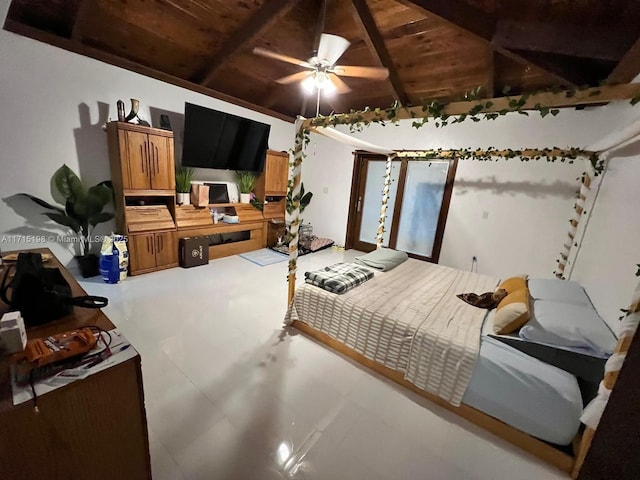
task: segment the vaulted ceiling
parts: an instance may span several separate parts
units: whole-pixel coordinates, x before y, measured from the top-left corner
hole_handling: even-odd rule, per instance
[[[351,77],[343,79],[351,89],[349,93],[321,98],[320,110],[324,113],[388,106],[396,100],[405,105],[420,105],[425,99],[455,100],[479,86],[482,97],[502,96],[503,92],[520,93],[557,88],[576,88],[588,85],[628,83],[640,72],[640,1],[628,0],[328,0],[324,16],[323,0],[12,0],[4,27],[8,30],[212,96],[285,119],[315,115],[316,99],[307,97],[298,83],[283,86],[274,80],[300,71],[300,67],[254,54],[252,49],[259,47],[304,60],[309,58],[317,41],[319,19],[324,17],[324,32],[342,36],[352,43],[337,63],[349,65],[387,67],[390,76],[384,81]]]

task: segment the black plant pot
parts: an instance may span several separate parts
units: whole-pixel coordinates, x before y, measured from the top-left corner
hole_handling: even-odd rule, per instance
[[[83,278],[89,278],[97,276],[99,273],[99,257],[95,254],[89,254],[84,256],[77,256],[75,257],[79,266],[81,274]]]

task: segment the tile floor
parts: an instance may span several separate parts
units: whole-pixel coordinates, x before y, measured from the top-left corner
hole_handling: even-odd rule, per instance
[[[286,306],[287,262],[261,267],[237,256],[211,261],[209,265],[188,269],[177,268],[127,279],[119,285],[105,285],[98,279],[81,282],[88,292],[110,297],[107,315],[126,335],[141,354],[154,480],[358,479],[567,479],[566,475],[449,412],[371,372],[302,335],[281,328]],[[340,261],[350,261],[358,252],[340,252],[329,249],[299,258],[299,273]]]

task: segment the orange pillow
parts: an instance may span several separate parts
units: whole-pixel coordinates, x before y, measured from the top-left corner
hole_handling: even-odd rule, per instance
[[[515,291],[523,288],[527,288],[527,281],[526,277],[519,276],[515,276],[506,279],[503,281],[501,283],[498,287],[506,290],[508,294],[509,294]]]
[[[493,319],[493,329],[496,334],[508,334],[516,331],[529,321],[530,316],[529,292],[527,288],[522,288],[509,294],[498,304]]]

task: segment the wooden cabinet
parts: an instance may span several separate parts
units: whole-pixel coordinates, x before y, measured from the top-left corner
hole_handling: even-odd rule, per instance
[[[177,266],[178,252],[175,232],[154,232],[129,236],[130,260],[130,266],[132,274],[149,272],[164,268],[168,268]]]
[[[264,170],[258,178],[255,187],[255,192],[256,196],[259,200],[264,202],[264,216],[266,219],[279,218],[284,218],[286,198],[288,186],[289,157],[287,153],[268,150]]]
[[[175,173],[173,132],[121,122],[109,122],[107,126],[112,182],[114,187],[116,210],[116,221],[118,232],[127,235],[130,263],[130,274],[134,275],[177,266],[178,252],[176,239],[175,208]]]
[[[110,152],[112,159],[112,177],[118,177],[118,182],[123,190],[175,190],[175,180],[172,132],[118,122],[112,122],[107,125],[110,136]]]
[[[134,190],[159,189],[171,190],[175,189],[175,175],[173,167],[173,160],[169,153],[173,150],[173,140],[163,136],[123,130],[119,133],[123,136],[125,150],[121,158],[123,173],[123,188]]]
[[[209,208],[214,208],[221,213],[238,216],[240,223],[230,223],[220,222],[214,225],[210,216],[200,215],[196,217],[189,214],[195,209],[183,206],[176,209],[178,228],[177,237],[182,238],[200,236],[209,236],[209,259],[219,258],[259,249],[265,246],[263,234],[264,224],[262,212],[249,204],[234,203],[226,204],[212,204]]]
[[[265,162],[265,168],[257,180],[255,188],[255,192],[257,197],[262,199],[267,196],[286,196],[287,192],[287,184],[289,164],[289,157],[287,153],[268,150]]]

